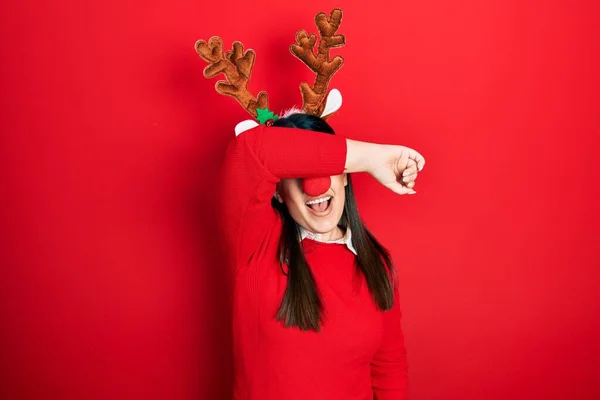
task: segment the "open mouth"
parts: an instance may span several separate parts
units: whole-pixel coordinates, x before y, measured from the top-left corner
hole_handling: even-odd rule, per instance
[[[320,213],[326,212],[330,207],[332,200],[332,196],[324,196],[324,197],[312,200],[306,202],[307,207],[315,212]]]

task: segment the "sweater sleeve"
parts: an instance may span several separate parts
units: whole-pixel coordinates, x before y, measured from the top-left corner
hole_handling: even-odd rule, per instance
[[[401,311],[399,305],[398,292],[396,288],[394,305],[391,310],[384,312],[383,319],[383,336],[381,344],[372,361],[371,366],[372,385],[375,400],[406,400],[408,397],[408,370],[403,331],[401,327]]]
[[[246,265],[252,257],[261,247],[278,217],[270,202],[276,190],[276,185],[281,179],[302,178],[337,175],[344,172],[346,157],[346,139],[339,136],[304,130],[260,125],[239,135],[228,146],[222,171],[220,183],[221,187],[219,205],[222,226],[228,248],[233,251],[231,255],[237,267]]]

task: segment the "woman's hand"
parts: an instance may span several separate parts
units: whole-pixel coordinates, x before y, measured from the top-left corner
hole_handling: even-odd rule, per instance
[[[355,141],[347,139],[347,155],[346,166],[347,172],[356,172],[360,171],[367,172],[383,185],[398,194],[415,194],[414,187],[418,172],[422,171],[425,164],[425,160],[423,156],[413,149],[404,146],[392,145],[382,145]]]
[[[413,194],[417,193],[413,189],[417,175],[423,168],[425,164],[425,160],[423,156],[413,149],[403,146],[382,145],[378,155],[374,160],[374,163],[368,171],[375,179],[388,188],[398,194]]]

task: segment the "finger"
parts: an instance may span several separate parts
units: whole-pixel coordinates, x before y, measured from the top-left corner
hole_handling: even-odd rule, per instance
[[[408,169],[403,172],[402,177],[405,177],[419,174],[416,168],[410,168],[412,169]]]
[[[416,182],[413,181],[408,183],[407,182],[406,187],[407,187],[411,189],[414,188]]]
[[[402,180],[405,182],[412,181],[410,180],[415,180],[418,175],[418,173],[416,167],[412,168],[411,168],[404,171],[402,175]]]
[[[400,155],[400,157],[398,158],[396,166],[397,166],[397,173],[398,175],[409,167],[410,158],[409,157],[409,153],[403,151]]]
[[[400,195],[409,194],[415,194],[416,192],[411,188],[404,186],[401,184],[397,182],[385,186],[387,187],[394,192]]]
[[[417,176],[417,175],[415,172],[414,174],[408,175],[402,178],[402,180],[405,184],[406,183],[416,180]]]
[[[423,156],[415,150],[409,148],[409,158],[413,160],[417,163],[418,169],[420,171],[422,171],[425,165],[425,160]]]
[[[414,173],[416,173],[418,169],[417,166],[416,162],[413,160],[409,159],[407,165],[402,174],[404,176]]]
[[[405,170],[402,174],[402,177],[408,177],[406,176],[416,175],[418,172],[416,168],[412,169],[413,168]]]
[[[419,171],[417,171],[417,166],[416,164],[406,168],[402,173],[402,176],[414,175],[415,174]]]

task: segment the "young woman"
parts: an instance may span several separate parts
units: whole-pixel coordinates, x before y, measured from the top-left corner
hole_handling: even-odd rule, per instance
[[[420,154],[406,147],[353,141],[336,135],[323,119],[305,114],[293,114],[278,120],[271,126],[261,125],[243,133],[232,142],[227,151],[222,180],[221,205],[225,236],[235,273],[233,318],[235,367],[234,398],[242,400],[328,400],[405,399],[407,390],[407,367],[398,300],[398,283],[389,254],[367,229],[358,214],[349,173],[367,172],[382,184],[399,194],[413,193],[414,179],[426,162]],[[319,181],[324,193],[308,195],[304,189]]]

